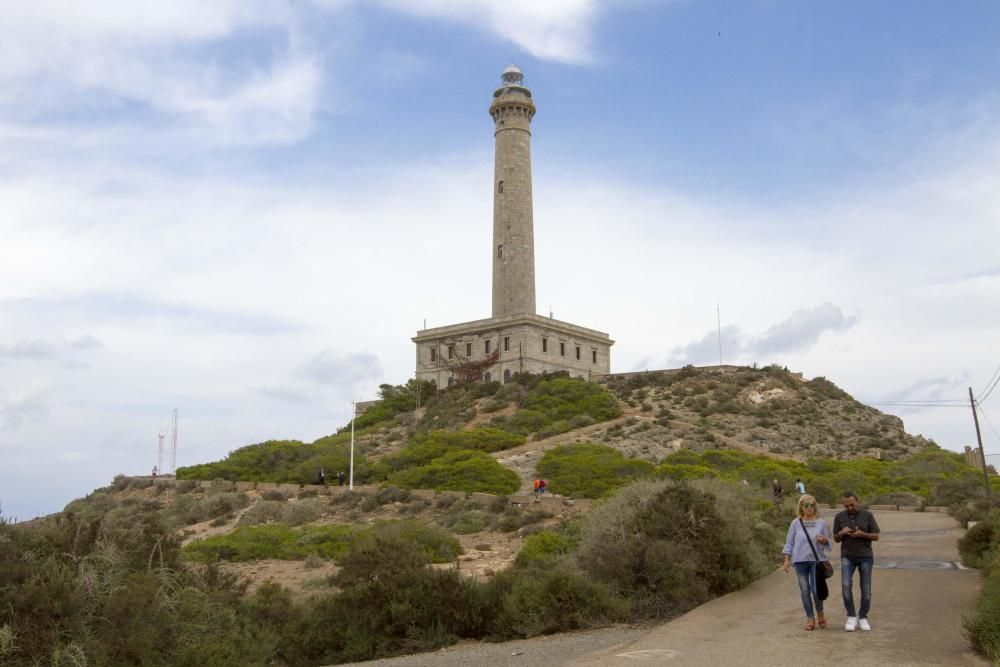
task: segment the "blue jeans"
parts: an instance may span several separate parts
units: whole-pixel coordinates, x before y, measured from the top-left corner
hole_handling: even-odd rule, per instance
[[[797,562],[794,565],[797,576],[803,607],[807,617],[814,618],[814,599],[815,601],[815,612],[823,612],[823,601],[819,599],[816,593],[816,576],[817,564],[815,561]]]
[[[857,616],[861,618],[867,618],[871,605],[873,558],[867,557],[842,557],[841,562],[842,592],[845,609],[848,616]],[[853,576],[855,569],[859,569],[859,575],[861,594],[861,604],[859,613],[855,615],[855,605],[853,595]]]

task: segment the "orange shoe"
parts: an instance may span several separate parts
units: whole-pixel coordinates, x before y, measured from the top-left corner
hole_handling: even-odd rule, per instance
[[[804,628],[805,630],[810,631],[814,630],[815,628],[815,623],[814,619],[810,617],[810,618],[807,619],[807,622]]]
[[[819,628],[826,628],[827,624],[825,617],[823,612],[819,612],[817,618]]]

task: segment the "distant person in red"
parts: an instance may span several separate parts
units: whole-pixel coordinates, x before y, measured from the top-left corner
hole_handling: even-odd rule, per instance
[[[540,479],[538,483],[538,491],[540,495],[544,495],[547,487],[547,483],[544,479]]]
[[[157,476],[158,472],[158,467],[154,465],[152,469],[152,477],[154,480]]]

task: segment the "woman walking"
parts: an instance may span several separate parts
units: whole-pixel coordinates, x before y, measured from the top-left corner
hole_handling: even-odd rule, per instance
[[[819,628],[826,628],[826,621],[823,611],[823,600],[817,592],[817,577],[825,577],[825,568],[824,561],[830,561],[827,554],[831,548],[830,543],[830,532],[825,521],[819,517],[816,500],[812,495],[805,494],[800,497],[797,504],[797,516],[790,524],[783,552],[784,556],[783,570],[788,573],[794,565],[798,580],[803,607],[807,617],[805,630],[814,630],[818,621]]]

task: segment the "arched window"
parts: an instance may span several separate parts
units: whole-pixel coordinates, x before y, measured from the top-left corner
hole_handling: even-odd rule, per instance
[[[504,384],[509,383],[511,377],[511,373],[510,369],[505,369],[503,373],[503,380]]]
[[[497,248],[497,258],[502,258],[503,256],[503,246],[501,243]]]
[[[491,382],[491,374],[490,372],[486,372],[483,376],[483,380],[486,384],[487,383]]]
[[[498,193],[503,195],[504,191],[504,182],[502,179],[498,184]]]

